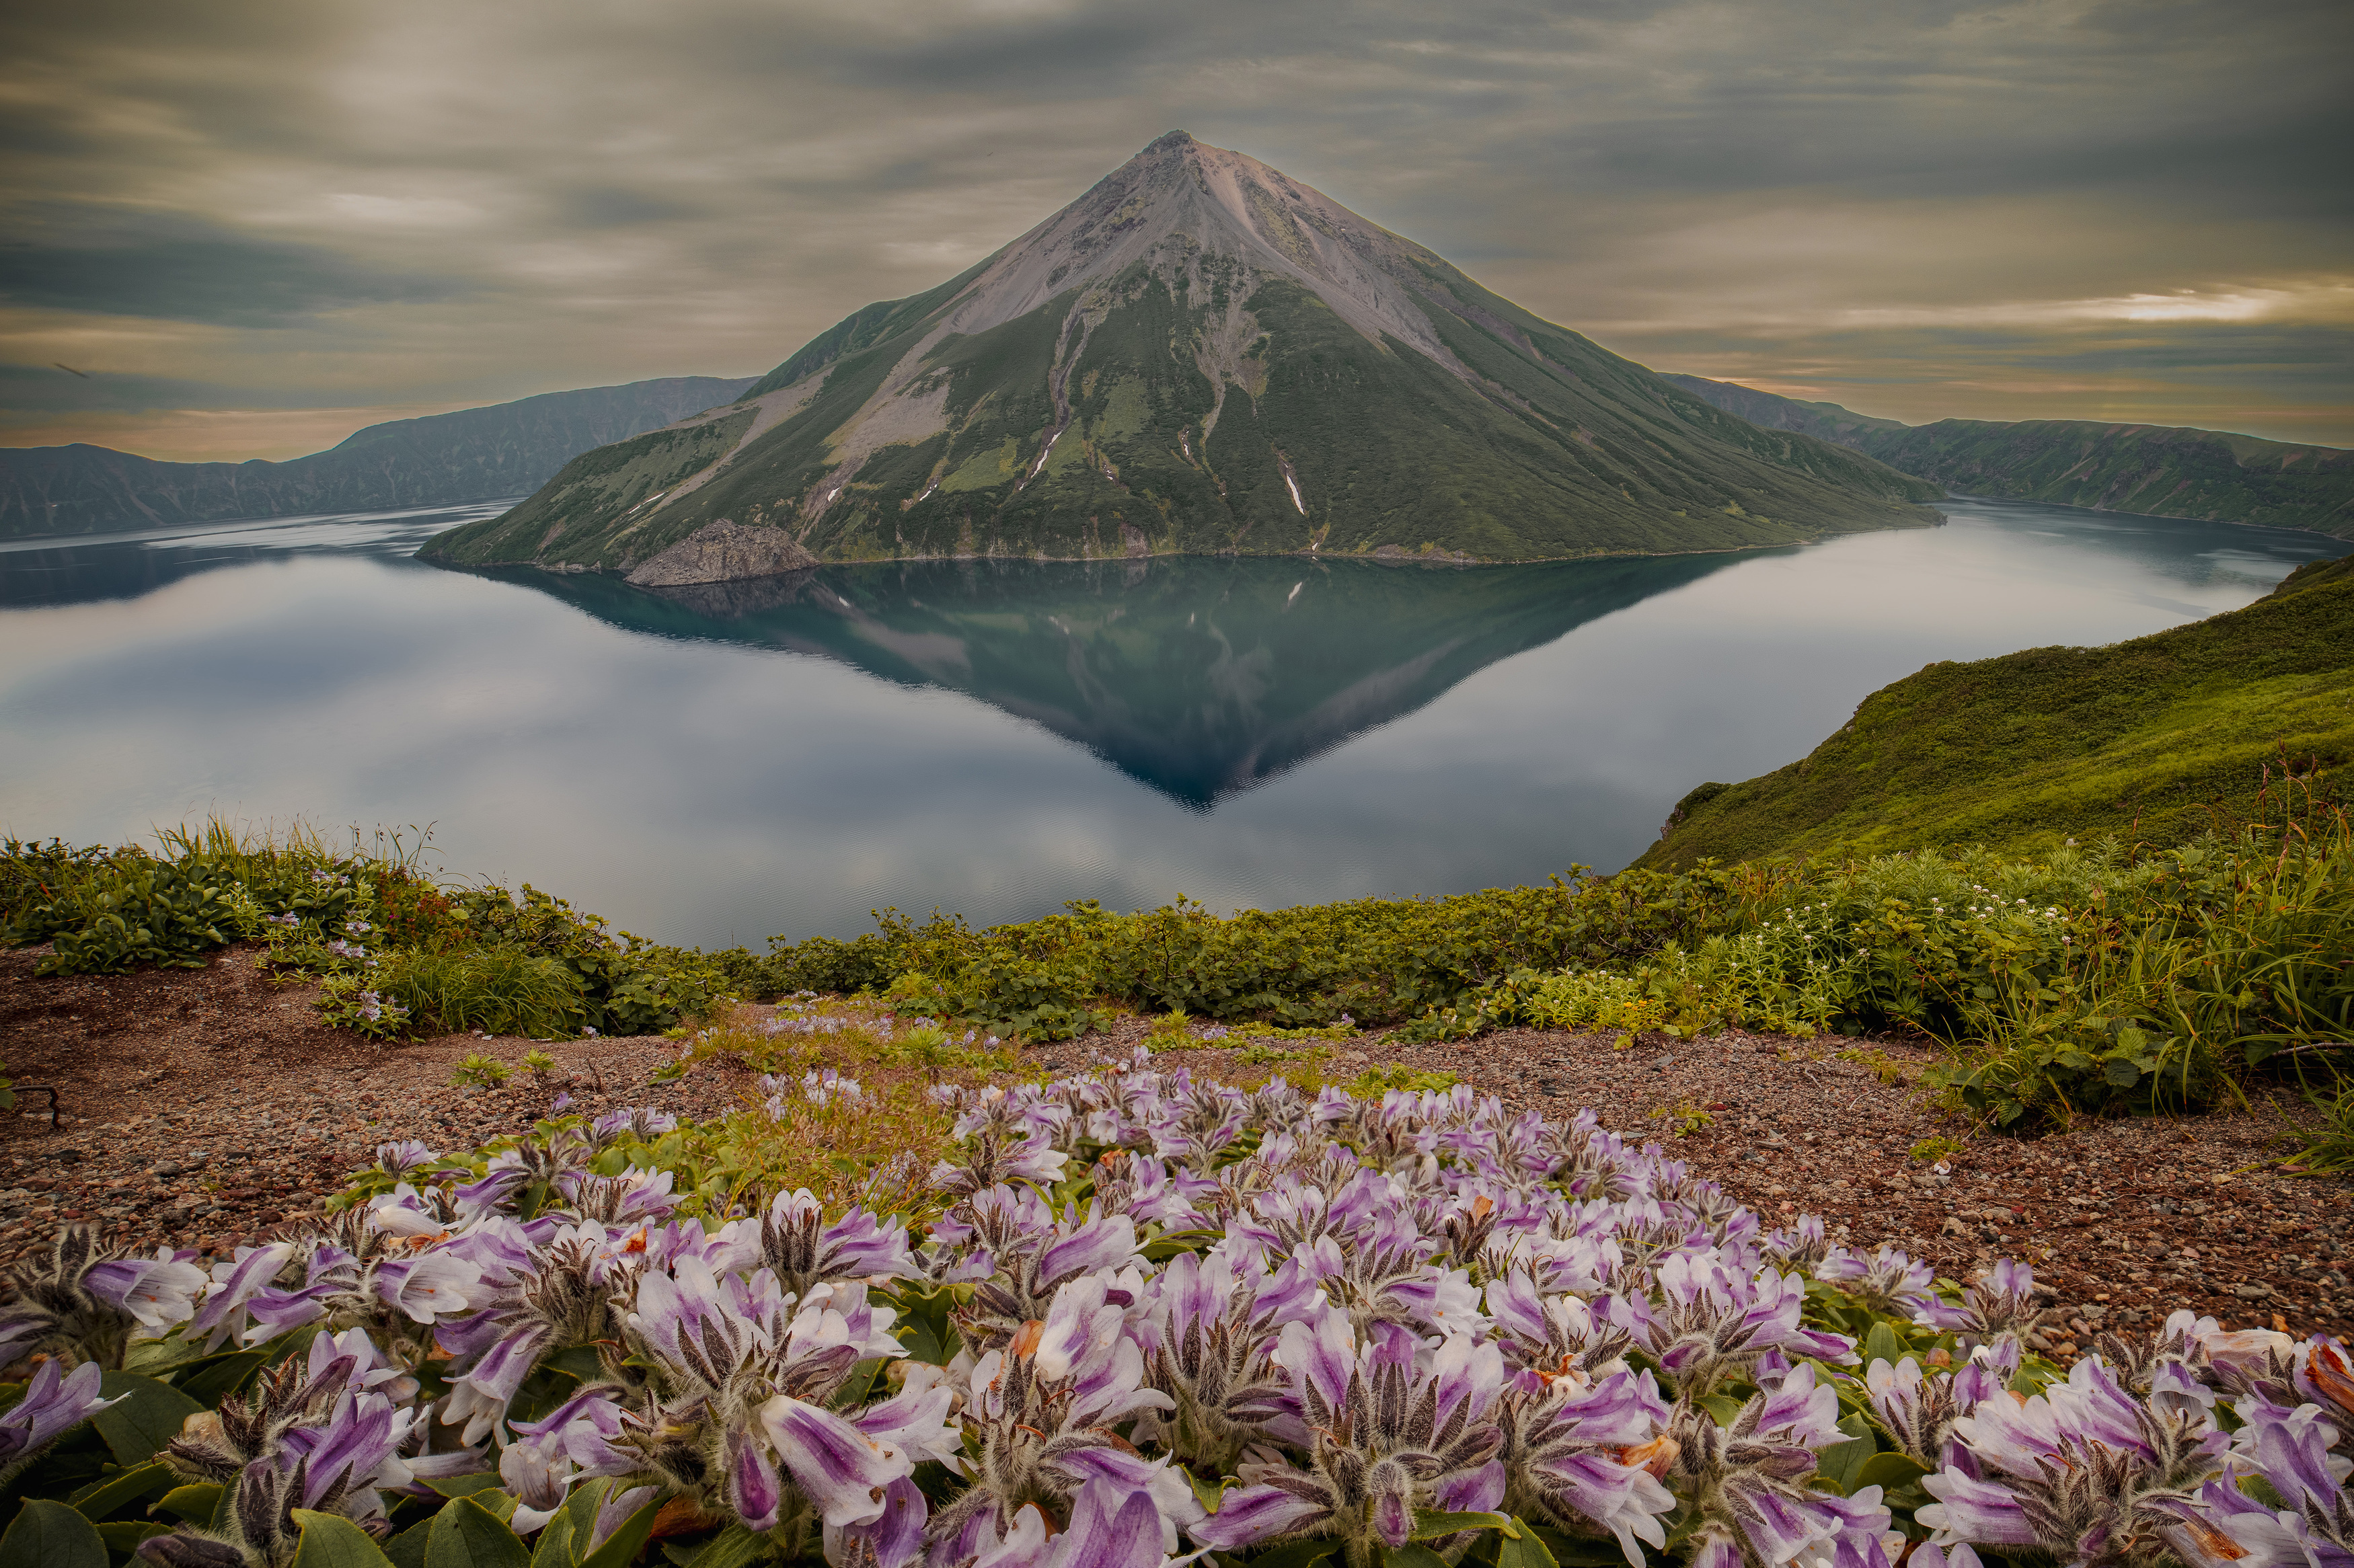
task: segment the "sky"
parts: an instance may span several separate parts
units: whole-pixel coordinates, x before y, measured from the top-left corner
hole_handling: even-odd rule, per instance
[[[0,446],[86,440],[177,461],[297,456],[376,420],[663,375],[758,375],[860,304],[929,288],[1017,237],[1169,129],[1248,153],[1450,260],[1495,290],[1653,368],[1726,378],[1898,419],[2071,418],[2192,425],[2354,446],[2353,8],[2343,0],[2093,4],[2050,0],[1644,0],[1558,5],[1301,0],[865,0],[842,5],[634,0],[211,0],[200,7],[85,0],[73,6],[9,7],[0,30]]]

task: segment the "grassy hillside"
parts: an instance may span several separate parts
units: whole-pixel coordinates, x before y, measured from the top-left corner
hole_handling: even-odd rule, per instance
[[[1675,374],[1662,378],[1758,427],[1798,432],[1858,450],[1892,467],[1967,495],[2050,502],[2098,510],[2307,529],[2354,540],[2354,450],[2274,442],[2243,435],[2185,428],[2073,420],[1989,421],[1950,419],[1917,427],[1854,413],[1835,403],[1797,400],[1734,384]]]
[[[1679,804],[1664,837],[1638,863],[1659,866],[1840,849],[1878,853],[1967,842],[2020,852],[2109,834],[2155,843],[2181,843],[2212,825],[2216,811],[2248,812],[2285,757],[2298,772],[2334,775],[2354,758],[2354,556],[2304,566],[2267,599],[2237,611],[2102,649],[2044,648],[1968,663],[1938,662],[1866,698],[1848,725],[1799,762],[1738,785],[1703,784]]]
[[[1832,402],[1798,400],[1751,387],[1681,374],[1664,374],[1662,378],[1762,429],[1798,431],[1826,440],[1854,447],[1861,433],[1880,430],[1902,432],[1913,429],[1900,421],[1860,414]]]
[[[1950,419],[1918,428],[1860,429],[1852,444],[1886,463],[1969,494],[2045,501],[2103,510],[2313,529],[2340,538],[2354,538],[2354,450],[2277,443],[2246,436],[2192,429],[2053,420],[2003,422]]]

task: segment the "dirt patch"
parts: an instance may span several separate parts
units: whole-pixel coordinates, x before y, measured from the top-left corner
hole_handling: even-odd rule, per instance
[[[562,1091],[588,1113],[646,1103],[684,1117],[708,1117],[741,1104],[740,1075],[711,1068],[676,1085],[649,1085],[649,1075],[676,1054],[674,1043],[654,1036],[545,1044],[560,1066],[545,1086],[520,1072],[504,1089],[456,1088],[449,1081],[460,1061],[478,1050],[516,1064],[533,1043],[460,1034],[389,1045],[322,1022],[313,984],[273,982],[258,969],[259,947],[243,945],[220,951],[203,970],[148,970],[122,977],[34,977],[40,948],[0,952],[0,1061],[19,1086],[17,1115],[0,1122],[0,1260],[43,1247],[62,1221],[90,1220],[118,1244],[147,1247],[164,1243],[212,1252],[274,1234],[312,1212],[384,1142],[417,1138],[438,1151],[460,1151],[529,1126]],[[51,1128],[47,1094],[24,1092],[33,1083],[58,1087],[61,1126]]]
[[[2270,1166],[2292,1102],[2276,1096],[2229,1115],[2101,1122],[2033,1139],[1977,1136],[1930,1108],[1910,1081],[1935,1052],[1906,1041],[1808,1042],[1737,1033],[1685,1044],[1510,1030],[1465,1044],[1412,1045],[1373,1036],[1331,1047],[1320,1065],[1336,1080],[1384,1064],[1451,1073],[1517,1107],[1564,1118],[1584,1105],[1632,1140],[1654,1139],[1773,1223],[1817,1212],[1851,1248],[1895,1245],[1959,1281],[1999,1255],[2029,1257],[2056,1294],[2040,1333],[2063,1358],[2097,1328],[2143,1329],[2180,1305],[2238,1326],[2346,1332],[2354,1305],[2343,1252],[2354,1217],[2342,1183],[2285,1178]],[[294,1225],[382,1142],[418,1138],[438,1151],[460,1151],[530,1125],[562,1090],[590,1113],[641,1103],[700,1118],[741,1107],[751,1091],[742,1070],[715,1062],[668,1086],[648,1082],[677,1047],[655,1037],[547,1044],[560,1068],[546,1085],[522,1075],[500,1090],[450,1086],[458,1061],[478,1050],[515,1064],[532,1043],[458,1035],[388,1046],[320,1022],[311,985],[273,983],[256,969],[257,948],[239,946],[199,970],[155,970],[125,977],[35,979],[36,949],[0,953],[0,1059],[18,1083],[58,1086],[63,1125],[51,1129],[43,1094],[20,1095],[17,1116],[0,1124],[0,1259],[43,1246],[59,1221],[90,1219],[122,1244],[220,1249]],[[1107,1033],[1033,1050],[1039,1065],[1071,1067],[1130,1053],[1148,1025],[1133,1019]],[[1252,1066],[1208,1041],[1154,1057],[1155,1066],[1253,1078],[1289,1064]],[[1912,1152],[1934,1137],[1959,1140],[1941,1160]]]

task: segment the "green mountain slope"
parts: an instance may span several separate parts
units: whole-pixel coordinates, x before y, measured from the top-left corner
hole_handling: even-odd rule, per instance
[[[1797,431],[1850,447],[1897,469],[1966,494],[2051,502],[2098,510],[2312,529],[2341,538],[2354,538],[2354,450],[2274,442],[2249,436],[2184,428],[2069,420],[1998,421],[1948,419],[1920,427],[1856,414],[1834,403],[1797,401],[1743,386],[1678,375],[1664,378],[1760,427]]]
[[[508,403],[369,426],[326,450],[286,461],[192,463],[160,461],[81,442],[61,447],[0,450],[0,538],[73,535],[187,523],[442,505],[525,493],[538,487],[575,455],[731,400],[750,384],[743,378],[675,377],[541,395]]]
[[[1177,133],[1161,139],[1074,204],[964,275],[926,294],[866,307],[799,351],[726,411],[581,458],[514,512],[437,539],[427,553],[454,562],[630,567],[716,519],[782,527],[823,560],[1005,555],[1098,559],[1169,552],[1402,554],[1504,560],[1742,547],[1932,520],[1935,488],[1828,441],[1756,428],[1491,293],[1444,261],[1262,164]]]
[[[1886,852],[1961,842],[2021,852],[2106,834],[2162,844],[2185,841],[2213,824],[2213,808],[2244,811],[2285,758],[2297,773],[2342,770],[2354,758],[2354,556],[2302,567],[2267,598],[2244,609],[2103,649],[2041,648],[1980,662],[1935,663],[1865,698],[1850,723],[1803,760],[1740,785],[1703,784],[1681,801],[1660,840],[1638,863],[1680,866],[1703,857],[1731,860],[1776,853]]]

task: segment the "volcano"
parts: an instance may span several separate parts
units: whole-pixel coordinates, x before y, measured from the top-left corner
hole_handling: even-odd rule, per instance
[[[1297,554],[1463,561],[1508,561],[1749,547],[1932,521],[1939,488],[1796,430],[1765,430],[1487,290],[1439,257],[1245,154],[1207,146],[1179,131],[1159,139],[1072,204],[963,274],[922,295],[866,306],[801,348],[732,403],[578,457],[511,513],[438,536],[424,553],[450,562],[630,570],[717,522],[779,529],[819,561],[967,557],[1113,558],[1170,553]]]

